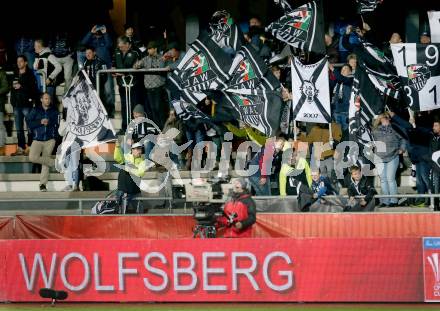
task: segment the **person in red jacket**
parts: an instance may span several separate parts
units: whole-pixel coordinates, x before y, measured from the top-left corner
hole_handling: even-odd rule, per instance
[[[239,238],[252,237],[252,227],[256,220],[256,208],[255,201],[251,198],[251,194],[249,193],[250,187],[249,182],[243,178],[236,179],[233,184],[233,194],[231,200],[225,203],[223,210],[224,215],[218,219],[219,226],[226,226],[224,237],[231,238]]]

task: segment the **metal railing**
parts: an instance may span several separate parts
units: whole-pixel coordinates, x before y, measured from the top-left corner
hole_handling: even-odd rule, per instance
[[[97,71],[96,80],[96,89],[99,97],[100,95],[100,83],[101,77],[100,79],[101,74],[110,73],[133,73],[154,74],[165,74],[171,71],[171,70],[166,68],[148,69],[134,69],[128,68],[130,69],[105,69],[99,70]]]
[[[91,197],[93,198],[16,198],[0,199],[0,203],[11,203],[34,202],[78,202],[78,210],[81,215],[84,214],[84,210],[83,206],[85,202],[113,201],[117,201],[119,199],[113,198]],[[167,196],[163,197],[137,197],[133,198],[133,201],[164,201],[168,202],[168,207],[169,213],[172,213],[173,203],[216,203],[221,204],[226,202],[227,198],[218,199],[196,200],[187,201],[186,199],[179,199]],[[440,198],[440,194],[398,194],[394,195],[376,195],[373,197],[377,199],[386,198],[430,198],[431,202],[436,198]],[[299,196],[293,195],[282,196],[279,195],[275,196],[252,196],[256,200],[278,200],[282,199],[291,200],[297,200]],[[325,197],[330,199],[343,198],[347,199],[349,195],[329,195]],[[366,196],[356,196],[357,200]]]

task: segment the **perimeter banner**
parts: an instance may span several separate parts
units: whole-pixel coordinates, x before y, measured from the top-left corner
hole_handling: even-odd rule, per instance
[[[440,237],[423,237],[423,254],[424,276],[424,284],[425,302],[440,302]]]
[[[326,239],[281,239],[216,239],[144,240],[20,240],[0,242],[1,274],[0,298],[9,301],[41,301],[38,295],[39,289],[45,287],[67,291],[69,295],[67,301],[89,301],[104,302],[127,301],[209,302],[242,301],[268,302],[285,301],[351,301],[412,302],[423,301],[423,272],[421,238]]]

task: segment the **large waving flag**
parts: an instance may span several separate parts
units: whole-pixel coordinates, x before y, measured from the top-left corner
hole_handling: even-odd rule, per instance
[[[378,115],[384,111],[384,104],[383,97],[375,87],[364,68],[362,67],[357,68],[354,78],[350,100],[349,113],[349,133],[356,136],[358,143],[366,144],[372,141],[372,137],[370,127],[371,121]]]
[[[314,0],[295,9],[293,9],[284,1],[280,2],[285,10],[285,15],[276,21],[270,24],[266,29],[267,31],[272,33],[274,37],[294,47],[299,48],[307,52],[314,52],[320,54],[325,54],[326,50],[324,40],[324,24],[321,0]]]
[[[328,66],[328,62],[326,58],[314,64],[308,65],[303,65],[296,56],[292,62],[292,107],[293,111],[292,115],[295,120],[299,121],[319,123],[331,123],[330,100]]]
[[[227,88],[226,82],[230,79],[227,73],[231,65],[231,58],[221,49],[207,36],[201,36],[191,44],[189,49],[182,60],[169,78],[172,83],[180,90],[184,92],[200,92],[208,90],[223,90]]]
[[[249,90],[253,90],[257,89],[273,91],[280,88],[280,83],[255,50],[251,45],[244,45],[238,52],[233,61],[230,69],[228,73],[231,78],[228,82],[228,90],[239,92],[243,91],[245,93]]]
[[[432,110],[440,108],[440,55],[440,44],[428,44],[428,45],[412,43],[391,44],[395,67],[396,66],[402,85],[405,95],[403,95],[408,104],[413,111],[423,111]]]
[[[79,149],[91,147],[111,141],[116,140],[115,132],[108,118],[107,113],[98,95],[85,71],[81,69],[75,77],[67,93],[63,98],[63,106],[67,109],[66,124],[66,129],[63,141],[57,153],[57,157],[56,162],[59,164],[69,157],[69,154]]]
[[[236,51],[240,49],[241,45],[245,42],[243,34],[231,16],[227,11],[223,10],[214,13],[211,19],[210,26],[210,34],[211,38],[218,46],[222,48],[227,46],[230,47]]]

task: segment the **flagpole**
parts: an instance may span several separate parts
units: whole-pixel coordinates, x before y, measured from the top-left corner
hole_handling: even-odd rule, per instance
[[[294,141],[297,141],[297,129],[296,120],[294,120]]]

